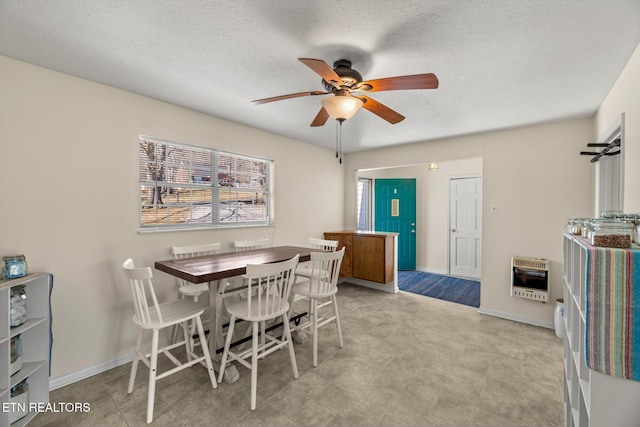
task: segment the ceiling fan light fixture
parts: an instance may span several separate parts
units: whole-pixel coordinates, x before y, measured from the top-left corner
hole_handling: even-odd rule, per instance
[[[356,113],[363,105],[363,101],[356,97],[345,95],[337,95],[332,97],[326,98],[321,103],[331,117],[336,120],[341,121],[347,120],[353,117]]]

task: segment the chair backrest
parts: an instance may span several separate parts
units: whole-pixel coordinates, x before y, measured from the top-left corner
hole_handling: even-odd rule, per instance
[[[163,323],[162,316],[152,282],[153,273],[151,267],[142,267],[136,268],[132,259],[127,259],[122,265],[125,275],[129,281],[133,299],[135,317],[134,321],[140,324],[145,325],[158,322]],[[149,297],[153,305],[150,307],[148,301]]]
[[[331,295],[337,291],[337,282],[339,277],[340,269],[345,250],[344,247],[338,251],[332,252],[312,252],[310,261],[311,265],[311,272],[309,280],[310,289],[314,291],[314,294],[321,297]]]
[[[217,254],[220,252],[221,244],[219,243],[211,243],[209,244],[196,245],[186,246],[175,246],[170,248],[170,251],[174,258],[175,259],[186,258],[190,257],[208,255]],[[191,282],[176,277],[176,282],[179,287],[181,287]]]
[[[233,244],[235,251],[237,252],[268,247],[270,246],[270,239],[267,238],[263,239],[256,240],[238,241],[234,241]]]
[[[318,249],[328,251],[336,251],[339,242],[334,240],[328,240],[313,238],[308,238],[308,242],[309,248],[314,249]]]
[[[208,244],[197,245],[187,246],[175,246],[170,248],[171,254],[176,258],[185,258],[189,257],[206,255],[217,254],[219,253],[221,247],[221,243],[212,243]]]
[[[288,302],[292,286],[295,280],[295,272],[299,259],[299,255],[296,256],[288,260],[276,263],[262,264],[249,264],[246,268],[246,273],[250,280],[247,281],[248,285],[248,295],[253,295],[253,297],[247,299],[247,311],[252,319],[247,320],[267,319],[282,314],[288,310]]]

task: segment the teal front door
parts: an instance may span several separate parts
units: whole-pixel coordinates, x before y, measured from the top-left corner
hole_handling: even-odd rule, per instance
[[[395,232],[399,233],[398,242],[398,270],[415,270],[416,266],[416,179],[375,179],[374,231]]]

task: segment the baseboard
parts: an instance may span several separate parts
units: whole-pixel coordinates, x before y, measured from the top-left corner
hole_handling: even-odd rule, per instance
[[[60,377],[50,379],[49,384],[49,389],[54,390],[76,382],[104,372],[132,361],[133,359],[133,353],[129,353],[115,359],[85,368]]]
[[[529,318],[495,310],[483,308],[482,305],[478,310],[479,314],[484,314],[515,321],[518,322],[551,329],[555,329],[554,322],[546,322],[535,319]]]

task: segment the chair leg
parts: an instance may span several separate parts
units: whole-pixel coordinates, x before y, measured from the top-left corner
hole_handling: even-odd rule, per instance
[[[173,326],[173,328],[171,342],[172,343],[176,343],[178,339],[179,330],[181,329],[180,323]]]
[[[194,319],[197,329],[201,345],[203,352],[205,362],[211,382],[213,389],[217,388],[217,383],[215,379],[215,375],[208,348],[201,319],[199,316]]]
[[[283,324],[284,332],[288,345],[291,362],[293,374],[294,378],[297,379],[299,377],[295,355],[294,351],[293,344],[289,322],[289,317],[285,314],[283,317]]]
[[[183,336],[186,353],[188,362],[192,361],[193,355],[193,349],[192,340],[193,342],[192,335],[193,337],[192,325],[190,325],[188,321],[179,324],[183,331]]]
[[[196,331],[196,325],[195,320],[192,320],[191,323],[189,333],[189,347],[192,352],[196,351],[195,350],[195,341],[193,337]]]
[[[258,322],[252,322],[253,331],[252,344],[251,372],[251,410],[256,410],[257,381],[257,373],[258,351],[258,333],[259,327]]]
[[[138,366],[139,360],[138,354],[141,350],[144,331],[143,329],[139,329],[138,332],[136,345],[133,356],[133,360],[132,365],[127,393],[133,393],[134,384]]]
[[[148,397],[147,408],[147,425],[153,421],[153,415],[155,395],[155,390],[157,370],[158,347],[159,335],[159,331],[156,329],[153,330],[151,355],[149,375]]]
[[[266,322],[261,320],[260,325],[260,348],[264,349],[266,344]],[[261,359],[264,359],[265,355],[261,356]]]
[[[343,340],[339,315],[336,295],[335,294],[331,296],[336,325],[338,335],[339,343],[340,348],[343,348]]]
[[[235,316],[231,315],[230,322],[227,333],[227,338],[225,344],[223,353],[222,358],[220,362],[219,374],[217,382],[220,383],[222,382],[224,377],[224,373],[227,361],[231,343],[233,336],[233,332],[235,324]]]
[[[317,299],[311,297],[310,302],[312,306],[312,322],[313,344],[313,361],[312,366],[317,368],[317,358],[318,336],[318,322],[317,303]]]

